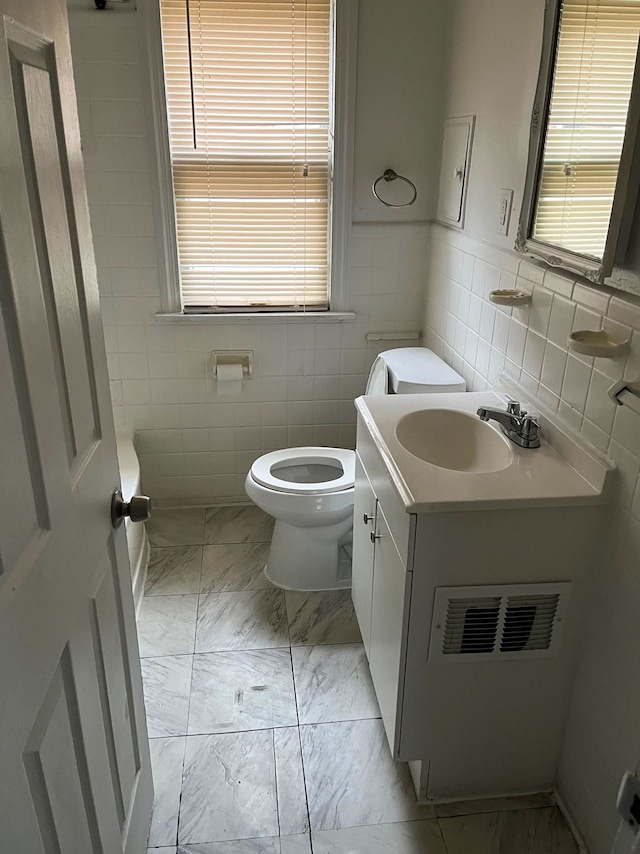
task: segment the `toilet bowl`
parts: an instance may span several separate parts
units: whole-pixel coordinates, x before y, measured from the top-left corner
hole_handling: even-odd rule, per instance
[[[263,510],[276,518],[265,575],[276,585],[286,589],[322,590],[350,586],[350,547],[353,509],[355,466],[355,451],[336,448],[303,447],[276,451],[265,455],[255,462],[247,477],[245,486],[248,496]]]
[[[276,519],[265,574],[274,585],[289,590],[323,590],[351,587],[351,559],[355,466],[355,451],[328,447],[299,447],[275,451],[262,456],[254,462],[246,478],[245,490],[254,503]],[[465,391],[465,380],[432,352],[424,348],[401,348],[380,353],[373,364],[366,387],[366,394],[391,394]]]

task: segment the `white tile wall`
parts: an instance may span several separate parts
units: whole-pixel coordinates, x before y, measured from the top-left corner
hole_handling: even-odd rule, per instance
[[[355,323],[240,323],[169,326],[156,323],[155,314],[160,309],[158,256],[154,228],[152,154],[148,109],[144,101],[146,60],[141,54],[138,16],[134,9],[115,6],[109,14],[71,8],[70,22],[88,191],[98,270],[116,426],[135,429],[145,491],[155,497],[179,502],[243,499],[245,475],[256,456],[281,447],[307,444],[353,446],[355,420],[354,397],[363,393],[370,364],[378,351],[395,345],[393,341],[377,348],[367,344],[366,331],[420,330],[427,254],[427,225],[357,225],[352,228],[348,274],[349,308],[357,314]],[[244,382],[241,396],[220,396],[210,376],[209,353],[215,349],[253,349],[255,362],[254,378]]]
[[[609,854],[619,822],[614,803],[618,784],[624,770],[636,768],[640,754],[640,684],[635,673],[640,630],[640,416],[611,402],[606,391],[615,379],[625,376],[634,380],[640,373],[640,300],[589,285],[508,252],[434,224],[431,234],[432,248],[426,300],[425,342],[464,375],[473,390],[486,390],[504,368],[561,416],[586,439],[611,457],[618,466],[612,503],[612,525],[604,539],[584,634],[584,649],[577,677],[558,776],[561,791],[580,831],[585,834],[591,854]],[[594,359],[568,353],[566,340],[571,330],[603,326],[632,337],[630,353],[615,360]],[[532,294],[532,305],[518,309],[499,308],[488,301],[488,292],[497,287],[516,287]]]

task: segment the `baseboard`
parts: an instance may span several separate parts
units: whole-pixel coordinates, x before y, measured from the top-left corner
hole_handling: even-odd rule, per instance
[[[216,497],[193,498],[195,499],[184,498],[170,499],[171,498],[158,499],[151,496],[153,507],[157,509],[183,509],[216,506],[248,506],[252,504],[246,496]]]
[[[579,831],[567,806],[559,790],[555,787],[553,790],[553,796],[557,806],[561,812],[566,823],[572,835],[578,846],[580,854],[590,854],[589,849],[585,843],[582,835]]]

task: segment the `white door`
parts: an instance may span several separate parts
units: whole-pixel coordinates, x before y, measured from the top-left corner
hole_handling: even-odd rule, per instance
[[[110,523],[110,495],[118,480],[114,435],[71,66],[65,0],[0,0],[0,601],[0,849],[8,854],[84,854],[144,851],[153,798],[128,560],[123,528],[114,533]]]

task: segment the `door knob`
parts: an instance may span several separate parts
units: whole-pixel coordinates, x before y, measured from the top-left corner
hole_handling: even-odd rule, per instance
[[[381,538],[381,534],[376,534],[373,532],[370,533],[370,538],[371,542],[375,544],[375,542]]]
[[[371,514],[371,516],[364,512],[363,517],[363,522],[366,526],[370,521],[372,521],[374,517]]]
[[[132,522],[139,522],[148,520],[151,515],[151,500],[149,497],[140,495],[132,496],[129,502],[125,502],[119,489],[116,488],[112,494],[111,509],[112,528],[116,529],[121,525],[125,517],[129,517]]]

